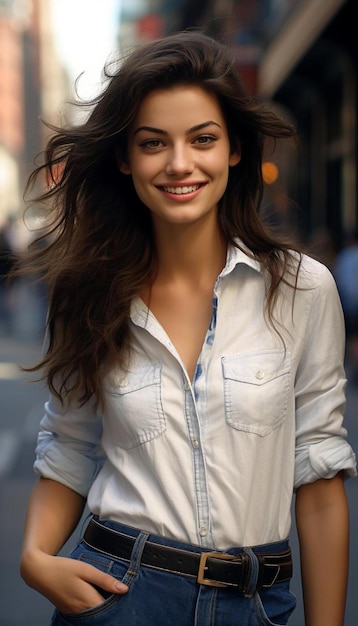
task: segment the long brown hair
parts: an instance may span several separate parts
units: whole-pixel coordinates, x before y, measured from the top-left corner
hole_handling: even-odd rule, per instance
[[[58,396],[84,402],[94,395],[97,402],[103,402],[101,383],[104,374],[114,363],[125,364],[129,345],[129,314],[131,301],[151,278],[155,247],[149,211],[138,198],[130,177],[119,172],[118,159],[125,158],[127,147],[127,131],[144,97],[152,90],[180,84],[195,84],[216,95],[224,113],[232,146],[240,144],[242,157],[239,164],[230,169],[228,185],[219,207],[219,223],[226,240],[233,245],[240,239],[260,262],[268,274],[267,310],[271,320],[279,284],[293,268],[288,244],[278,240],[260,218],[259,211],[263,193],[262,162],[265,140],[292,137],[296,134],[291,124],[275,115],[266,104],[255,101],[247,92],[241,80],[234,56],[226,46],[198,32],[181,32],[149,43],[133,51],[114,72],[105,70],[108,83],[99,97],[91,103],[91,112],[83,123],[64,128],[51,126],[53,133],[46,146],[42,162],[31,174],[26,190],[35,189],[41,180],[50,181],[36,198],[48,206],[48,224],[45,246],[34,245],[20,262],[18,272],[35,271],[43,276],[49,291],[48,346],[41,362],[33,370],[41,368],[51,390]]]

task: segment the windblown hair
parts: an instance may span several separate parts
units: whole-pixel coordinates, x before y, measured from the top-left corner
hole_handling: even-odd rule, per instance
[[[48,227],[41,247],[38,239],[20,263],[20,270],[40,273],[46,282],[49,295],[48,346],[41,362],[31,369],[42,370],[51,390],[59,397],[85,402],[93,396],[97,404],[103,402],[102,380],[105,373],[116,363],[124,366],[127,361],[130,339],[129,313],[131,301],[152,278],[155,259],[155,244],[149,211],[137,196],[131,178],[119,172],[118,161],[126,158],[128,129],[144,97],[151,91],[179,85],[200,86],[217,97],[227,123],[230,141],[233,147],[241,146],[241,161],[230,170],[227,189],[219,205],[219,225],[227,241],[236,246],[238,237],[262,265],[269,277],[267,293],[267,311],[271,321],[279,285],[290,273],[295,281],[290,246],[277,238],[264,224],[259,214],[263,194],[262,163],[265,140],[294,137],[295,128],[250,96],[242,83],[235,58],[228,47],[198,32],[187,31],[165,37],[134,50],[112,74],[106,69],[107,84],[100,96],[91,102],[91,112],[83,123],[64,128],[50,126],[53,133],[43,154],[42,162],[29,177],[26,193],[44,179],[49,183],[36,199],[48,206]]]

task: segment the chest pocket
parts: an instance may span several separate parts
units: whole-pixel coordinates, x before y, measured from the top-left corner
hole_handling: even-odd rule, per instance
[[[286,416],[289,396],[290,380],[289,353],[278,350],[267,350],[222,358],[226,422],[232,428],[262,436],[266,436],[279,427]]]
[[[111,383],[106,390],[106,404],[108,409],[106,419],[109,435],[116,444],[122,448],[129,449],[148,442],[160,436],[165,430],[166,424],[161,395],[161,363],[147,363],[136,366],[134,370],[124,373],[120,376],[113,376]]]

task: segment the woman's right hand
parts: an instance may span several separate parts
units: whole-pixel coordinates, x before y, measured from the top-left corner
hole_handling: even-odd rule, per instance
[[[87,563],[66,557],[56,556],[65,544],[79,523],[85,503],[85,499],[68,487],[51,479],[40,478],[34,487],[30,498],[25,525],[24,541],[20,567],[21,575],[27,584],[43,595],[63,613],[68,614],[81,612],[102,603],[104,599],[100,592],[103,588],[106,597],[111,593],[122,594],[128,592],[128,587],[117,580],[112,576]]]
[[[31,556],[27,555],[26,562],[22,562],[21,573],[27,584],[46,597],[63,614],[79,613],[102,603],[104,598],[98,589],[102,589],[108,593],[123,594],[128,591],[128,587],[109,574],[103,572],[89,564],[66,557],[54,556],[38,551]]]

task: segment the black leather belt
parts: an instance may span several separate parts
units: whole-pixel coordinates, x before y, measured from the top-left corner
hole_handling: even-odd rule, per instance
[[[251,563],[249,555],[244,552],[237,555],[233,555],[222,552],[193,552],[146,541],[142,554],[141,565],[183,575],[195,577],[200,584],[218,587],[237,587],[243,594],[247,590],[251,575]],[[133,537],[109,528],[92,518],[84,534],[84,540],[87,545],[112,557],[130,561],[133,547],[136,539]],[[286,581],[292,577],[292,559],[290,547],[284,551],[279,553],[255,552],[259,563],[259,569],[257,589],[270,587],[275,583]]]

